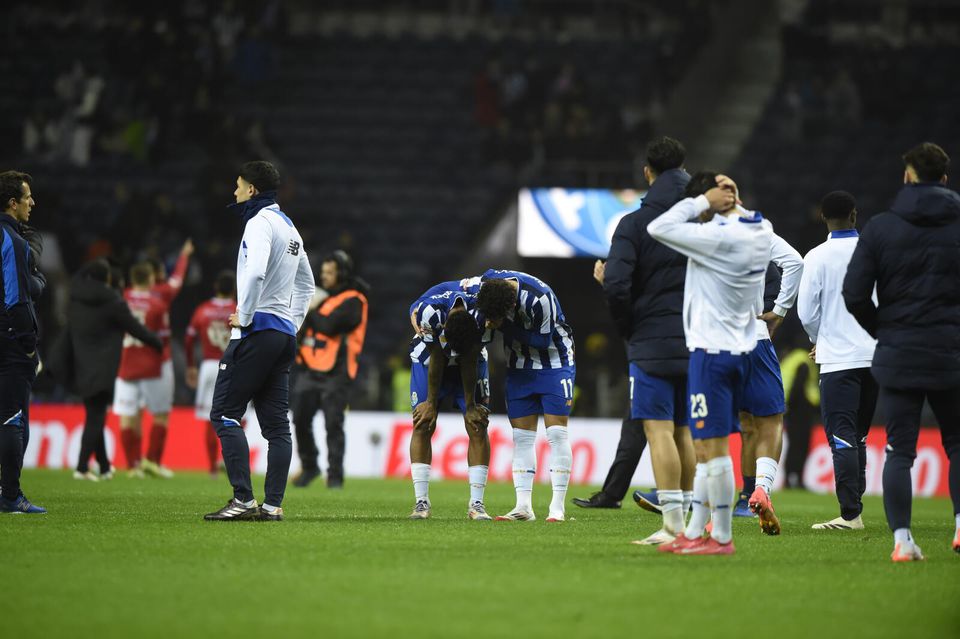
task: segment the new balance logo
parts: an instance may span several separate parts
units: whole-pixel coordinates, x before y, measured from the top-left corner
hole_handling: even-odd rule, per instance
[[[298,256],[300,251],[300,247],[301,247],[300,243],[294,240],[291,240],[288,246],[287,252],[294,256]]]

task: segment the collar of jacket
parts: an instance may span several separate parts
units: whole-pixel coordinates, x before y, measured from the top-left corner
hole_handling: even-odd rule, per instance
[[[262,209],[276,203],[276,191],[266,191],[255,194],[251,199],[244,202],[230,205],[227,208],[239,216],[245,224]]]
[[[960,216],[960,196],[954,191],[937,182],[921,182],[912,184],[905,184],[897,195],[890,210],[913,225],[927,227],[936,227],[954,223]]]
[[[9,224],[17,234],[22,236],[22,230],[21,223],[15,218],[11,215],[4,212],[0,212],[0,223]]]
[[[643,199],[643,204],[649,207],[655,203],[668,208],[683,198],[684,191],[691,176],[682,168],[666,170],[656,178]]]

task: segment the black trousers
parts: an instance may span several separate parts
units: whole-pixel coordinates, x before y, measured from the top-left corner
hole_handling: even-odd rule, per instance
[[[246,436],[240,424],[248,404],[252,399],[263,437],[268,441],[267,467],[264,503],[277,507],[281,505],[287,481],[292,453],[292,441],[288,416],[290,370],[294,359],[296,344],[294,336],[272,330],[264,330],[230,342],[221,360],[215,387],[210,418],[220,439],[227,474],[234,491],[235,498],[244,502],[254,499],[250,476],[250,455]]]
[[[635,420],[627,418],[622,421],[621,434],[616,453],[603,485],[602,492],[609,498],[616,501],[622,501],[630,487],[630,483],[638,465],[647,442],[643,426],[643,420]]]
[[[948,480],[955,515],[960,513],[960,388],[940,390],[908,389],[898,389],[883,387],[880,393],[880,400],[888,419],[887,428],[887,453],[883,473],[883,497],[888,524],[891,530],[911,527],[912,495],[911,469],[915,460],[921,415],[924,399],[928,401],[939,424],[943,446],[950,464]]]
[[[319,470],[318,459],[319,452],[313,432],[312,423],[317,412],[322,410],[324,414],[328,462],[328,479],[336,481],[343,479],[343,462],[345,450],[345,434],[344,430],[345,414],[349,399],[351,380],[344,376],[333,376],[315,377],[310,371],[304,371],[298,374],[294,387],[293,400],[293,418],[297,439],[298,453],[304,470]]]
[[[840,505],[841,515],[845,520],[852,520],[862,513],[862,497],[866,488],[866,439],[874,415],[879,389],[868,367],[820,374],[821,410],[827,438],[832,452],[835,475],[836,494]]]
[[[15,500],[21,492],[20,479],[24,456],[29,440],[29,405],[33,382],[35,381],[37,360],[36,355],[29,357],[19,343],[4,336],[0,336],[0,491],[3,497],[9,500]]]
[[[112,400],[113,393],[111,389],[83,399],[85,414],[84,430],[82,434],[80,451],[76,470],[84,473],[89,470],[89,460],[91,455],[95,455],[101,474],[111,471],[111,466],[105,443],[105,435],[104,430],[107,410]]]

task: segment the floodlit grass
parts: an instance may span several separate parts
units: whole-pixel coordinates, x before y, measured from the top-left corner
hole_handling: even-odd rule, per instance
[[[837,515],[833,497],[789,492],[774,495],[785,533],[778,538],[762,537],[754,520],[735,521],[735,557],[674,557],[627,543],[657,529],[658,519],[626,502],[622,510],[586,511],[570,506],[565,524],[467,521],[467,483],[435,483],[431,488],[433,519],[408,522],[413,488],[404,481],[348,480],[344,491],[329,491],[319,482],[306,489],[288,489],[285,522],[210,523],[200,520],[203,513],[220,508],[230,495],[226,481],[185,474],[168,481],[125,478],[97,484],[75,481],[67,472],[27,471],[24,475],[25,494],[51,511],[47,516],[1,516],[3,637],[398,637],[510,636],[515,637],[670,637],[711,636],[834,637],[944,637],[960,635],[960,557],[949,549],[954,527],[948,500],[917,500],[914,509],[914,534],[928,558],[924,563],[894,564],[888,559],[892,544],[879,499],[867,500],[865,532],[815,532],[810,524]],[[513,487],[498,483],[488,487],[487,504],[492,513],[506,512],[513,504]],[[538,514],[545,517],[550,487],[537,485],[534,500]],[[580,487],[569,496],[590,494]]]

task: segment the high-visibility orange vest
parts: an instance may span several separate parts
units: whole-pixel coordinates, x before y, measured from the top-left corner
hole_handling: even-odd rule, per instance
[[[321,315],[328,315],[347,300],[353,298],[359,298],[362,307],[360,323],[347,334],[327,335],[308,327],[305,331],[297,359],[309,369],[319,372],[329,372],[334,368],[341,345],[345,336],[347,372],[351,380],[356,377],[358,366],[358,359],[363,347],[367,325],[368,305],[366,297],[358,291],[350,289],[327,298],[315,312]]]

